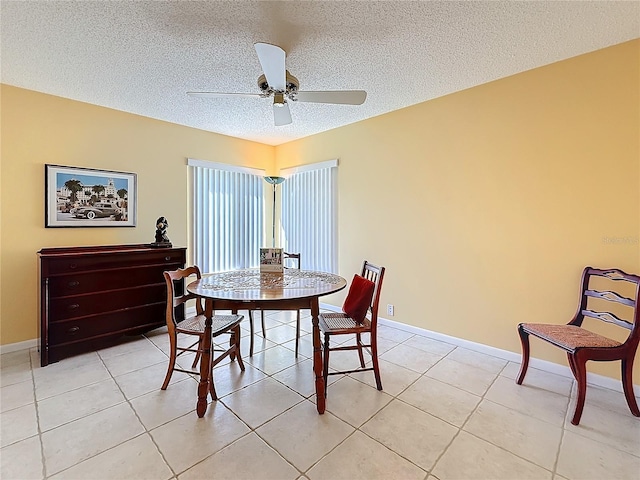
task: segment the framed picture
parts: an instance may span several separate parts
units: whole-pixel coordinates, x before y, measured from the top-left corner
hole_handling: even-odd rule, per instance
[[[45,227],[130,227],[136,225],[137,174],[103,170],[45,164]]]
[[[283,271],[282,256],[283,248],[260,248],[260,272],[273,272],[282,273]]]

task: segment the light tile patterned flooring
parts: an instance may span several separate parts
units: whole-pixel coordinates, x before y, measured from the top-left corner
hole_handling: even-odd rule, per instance
[[[631,416],[621,393],[590,386],[580,427],[571,425],[576,386],[570,379],[530,368],[524,386],[515,385],[518,364],[386,326],[380,326],[379,335],[384,392],[376,391],[372,372],[330,377],[326,414],[315,412],[309,315],[303,311],[300,357],[296,360],[293,351],[295,332],[292,312],[268,312],[266,341],[257,334],[254,358],[249,358],[246,314],[242,342],[246,371],[241,374],[236,363],[225,363],[215,368],[215,383],[220,399],[212,403],[202,420],[195,415],[196,379],[176,372],[166,392],[159,389],[167,366],[168,338],[163,328],[108,349],[69,358],[41,369],[36,349],[1,355],[0,474],[1,479],[232,479],[531,479],[578,480],[587,479],[640,479],[640,419]],[[352,367],[358,363],[356,352],[337,352],[332,359],[333,368]]]

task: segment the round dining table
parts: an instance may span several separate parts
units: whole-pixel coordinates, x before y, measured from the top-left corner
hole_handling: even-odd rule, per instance
[[[282,272],[262,272],[258,269],[243,269],[203,275],[202,278],[187,285],[187,291],[204,299],[206,320],[203,350],[200,366],[200,382],[198,388],[198,398],[196,410],[199,417],[203,417],[207,409],[207,395],[211,379],[211,333],[212,317],[217,310],[230,310],[234,312],[241,310],[287,310],[310,309],[312,318],[313,356],[313,367],[315,382],[317,411],[321,414],[325,412],[325,394],[320,333],[318,322],[319,308],[319,297],[337,292],[345,288],[347,283],[345,279],[337,275],[325,272],[293,269],[286,269]]]

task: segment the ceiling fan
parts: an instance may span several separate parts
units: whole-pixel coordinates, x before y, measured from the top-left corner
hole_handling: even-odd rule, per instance
[[[187,92],[188,95],[199,97],[259,97],[264,98],[273,97],[273,107],[275,126],[291,125],[292,119],[289,107],[289,102],[303,102],[352,105],[361,105],[366,99],[367,92],[360,90],[324,91],[298,91],[299,83],[297,79],[286,70],[285,64],[286,52],[278,46],[266,43],[256,43],[254,46],[264,73],[258,79],[258,85],[261,93],[231,93],[209,92]]]

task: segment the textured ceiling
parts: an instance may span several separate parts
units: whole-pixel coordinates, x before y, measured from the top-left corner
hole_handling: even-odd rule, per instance
[[[0,1],[1,28],[1,77],[3,83],[210,131],[275,145],[378,115],[550,63],[640,37],[640,1],[527,1],[476,1],[470,2],[418,1],[343,1],[228,1]],[[195,90],[258,93],[257,78],[262,73],[253,45],[256,41],[280,45],[287,53],[287,68],[300,80],[300,90],[365,89],[369,95],[362,106],[331,105],[292,103],[293,125],[274,127],[270,98],[193,98],[184,93]]]

